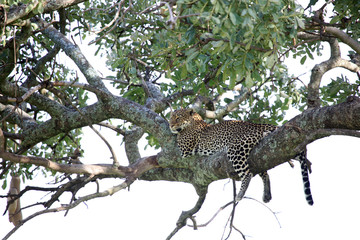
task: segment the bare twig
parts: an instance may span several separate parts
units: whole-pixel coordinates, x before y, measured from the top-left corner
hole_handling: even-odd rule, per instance
[[[262,205],[263,206],[272,213],[276,220],[279,226],[279,228],[281,228],[281,224],[278,218],[277,217],[276,213],[277,215],[277,213],[272,210],[267,205],[260,201],[251,197],[246,197],[246,196],[243,198],[247,199],[252,200]]]
[[[113,19],[107,24],[102,28],[101,29],[96,31],[91,31],[94,32],[96,34],[98,34],[105,30],[111,26],[116,22],[117,22],[118,19],[120,14],[121,9],[121,5],[123,4],[125,0],[124,0],[120,1],[120,2],[116,4],[118,9],[117,10],[115,15]]]
[[[126,133],[125,131],[115,126],[110,124],[110,123],[105,122],[101,122],[97,124],[97,125],[105,127],[115,131],[116,132],[124,136]]]
[[[88,126],[102,139],[109,149],[112,155],[113,161],[113,166],[115,167],[119,167],[120,165],[117,159],[115,152],[112,147],[110,143],[108,142],[104,136],[91,125]]]
[[[102,78],[102,80],[108,80],[118,83],[126,85],[130,84],[129,83],[129,82],[118,79],[112,78]]]
[[[229,206],[234,203],[234,201],[230,201],[232,202],[229,202],[218,209],[216,213],[206,222],[202,224],[197,224],[197,226],[198,228],[203,227],[205,227],[213,221],[219,213]],[[194,227],[196,226],[189,224],[186,225],[189,227],[195,228]]]
[[[137,14],[139,15],[147,13],[152,12],[160,8],[165,5],[165,2],[159,2],[161,3],[156,3],[152,5],[149,7],[148,7]]]

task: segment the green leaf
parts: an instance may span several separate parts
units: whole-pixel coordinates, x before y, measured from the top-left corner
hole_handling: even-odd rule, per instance
[[[187,68],[185,64],[181,67],[181,71],[180,75],[181,79],[182,79],[186,78],[188,71],[187,73]]]
[[[266,65],[268,68],[272,68],[277,60],[277,55],[275,54],[273,54],[269,56],[266,60]]]
[[[310,0],[310,1],[307,7],[305,8],[308,8],[315,5],[318,1],[319,0]]]
[[[213,41],[212,44],[214,48],[218,48],[222,46],[224,43],[225,42],[221,40],[219,41]]]
[[[262,82],[262,79],[258,71],[254,71],[253,73],[252,71],[252,78],[253,78],[258,82]]]
[[[187,57],[186,61],[187,63],[190,62],[199,55],[199,51],[196,51],[194,52],[190,55]]]
[[[237,76],[235,71],[234,70],[230,72],[230,80],[229,89],[233,89],[235,87]]]
[[[254,83],[253,79],[252,79],[250,74],[248,74],[245,79],[245,85],[247,88],[251,88],[254,84]]]
[[[230,12],[229,16],[231,21],[233,24],[233,25],[237,25],[241,23],[241,19],[239,15],[238,14],[234,12]]]
[[[300,27],[301,29],[305,29],[305,24],[303,20],[298,17],[295,17],[295,20],[299,28]]]
[[[300,61],[301,64],[303,65],[305,63],[307,56],[306,55],[302,57]]]
[[[7,182],[6,178],[3,180],[2,189],[5,190],[7,186]]]

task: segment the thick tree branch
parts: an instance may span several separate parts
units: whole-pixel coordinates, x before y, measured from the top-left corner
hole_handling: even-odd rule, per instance
[[[319,108],[306,111],[292,119],[283,126],[271,134],[266,137],[256,146],[252,149],[249,159],[249,163],[251,168],[254,173],[259,173],[270,169],[291,159],[297,154],[298,146],[304,143],[309,143],[321,138],[342,132],[345,135],[347,130],[360,130],[360,98],[356,97],[348,97],[347,101],[333,106]],[[358,132],[350,131],[352,136],[358,136]],[[329,132],[325,129],[334,129]],[[312,134],[317,132],[321,134]]]
[[[334,27],[327,26],[324,28],[325,32],[326,32],[336,37],[349,46],[359,54],[360,54],[360,43],[352,38],[347,34],[339,29]]]
[[[6,105],[0,104],[0,116],[2,120],[6,120],[13,123],[18,125],[19,126],[24,129],[29,129],[38,126],[38,125],[34,119],[29,115],[25,112],[23,111],[19,108],[12,105]]]

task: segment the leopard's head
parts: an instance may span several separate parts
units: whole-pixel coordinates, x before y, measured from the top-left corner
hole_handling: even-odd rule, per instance
[[[202,120],[200,116],[192,109],[178,109],[171,113],[170,120],[170,128],[173,133],[177,134],[192,124],[196,120]]]

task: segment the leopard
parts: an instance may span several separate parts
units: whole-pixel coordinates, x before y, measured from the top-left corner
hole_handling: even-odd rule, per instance
[[[264,137],[276,130],[279,127],[271,124],[259,124],[248,121],[236,120],[225,120],[215,124],[208,124],[203,119],[193,108],[181,108],[171,112],[169,124],[171,132],[177,135],[177,144],[183,158],[194,155],[209,156],[219,152],[225,151],[228,159],[232,165],[241,182],[240,190],[235,199],[237,203],[243,198],[251,180],[254,175],[250,170],[248,162],[248,158],[253,147],[257,145]],[[308,204],[312,205],[313,201],[310,189],[310,184],[309,180],[306,153],[305,151],[296,155],[294,159],[300,161],[301,170],[305,195]],[[263,182],[264,188],[262,200],[266,203],[271,200],[270,178],[267,171],[258,174]]]

